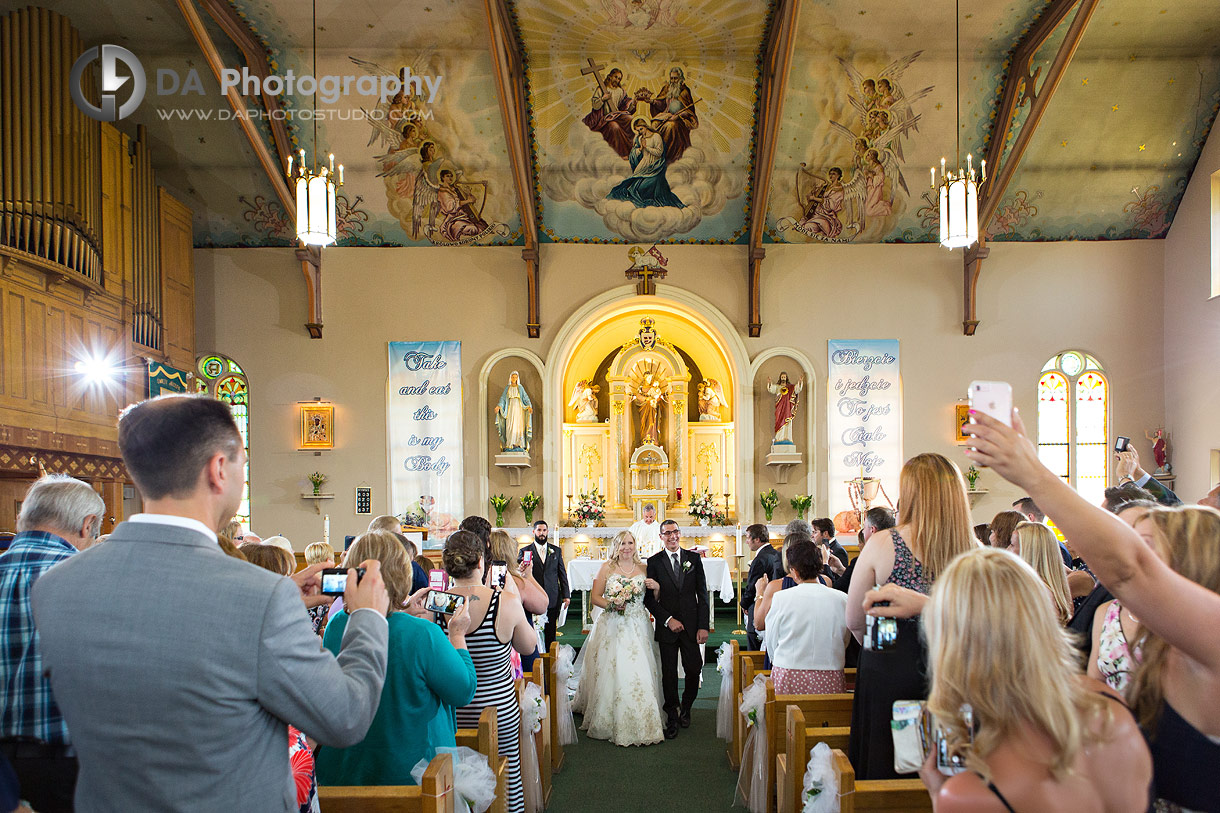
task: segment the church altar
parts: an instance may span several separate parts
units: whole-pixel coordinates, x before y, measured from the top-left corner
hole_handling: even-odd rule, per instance
[[[591,625],[589,592],[592,588],[596,575],[605,563],[605,559],[575,558],[568,562],[567,568],[569,587],[572,592],[581,591],[581,608],[582,630],[587,631]],[[736,596],[733,575],[725,559],[711,556],[702,559],[709,596],[709,605],[713,604],[711,593],[716,592],[724,603],[731,604]],[[711,630],[715,627],[714,612],[710,616]],[[608,530],[616,532],[620,529],[595,529],[589,530]]]

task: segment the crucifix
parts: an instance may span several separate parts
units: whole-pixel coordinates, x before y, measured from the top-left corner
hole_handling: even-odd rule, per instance
[[[603,63],[597,63],[591,58],[587,58],[587,67],[581,68],[581,74],[586,76],[592,74],[597,84],[599,91],[605,100],[606,93],[600,70],[607,66]],[[603,101],[602,105],[603,111],[608,115],[613,112],[610,107],[608,101]]]

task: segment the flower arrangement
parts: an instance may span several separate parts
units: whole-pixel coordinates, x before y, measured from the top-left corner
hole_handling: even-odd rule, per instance
[[[969,490],[972,491],[976,490],[976,484],[979,477],[980,473],[975,466],[971,465],[965,474],[965,477],[968,483]]]
[[[692,495],[688,507],[688,513],[704,524],[714,523],[721,524],[726,521],[725,515],[717,509],[714,499],[709,491],[705,490],[701,493]]]
[[[533,512],[541,502],[541,497],[530,490],[528,493],[520,498],[520,504],[524,514],[526,525],[532,525],[533,521]]]
[[[319,495],[321,492],[321,487],[328,479],[327,475],[320,472],[314,472],[307,477],[312,486],[314,495]]]
[[[812,495],[798,495],[791,498],[790,503],[792,507],[796,512],[799,519],[804,519],[807,511],[811,508],[813,500]]]
[[[643,593],[642,583],[634,580],[618,579],[612,583],[608,582],[604,588],[603,595],[608,604],[607,611],[621,614],[625,612],[627,606],[634,600],[640,597]]]
[[[583,493],[579,494],[578,502],[574,511],[574,515],[577,521],[586,525],[592,525],[605,519],[606,499],[601,495],[596,488],[592,493]]]
[[[759,499],[765,513],[767,523],[772,522],[773,513],[780,500],[774,488],[768,491],[760,493]]]
[[[502,494],[490,496],[490,502],[493,508],[496,512],[496,525],[500,527],[504,526],[503,517],[504,510],[511,504],[512,497],[507,497]]]

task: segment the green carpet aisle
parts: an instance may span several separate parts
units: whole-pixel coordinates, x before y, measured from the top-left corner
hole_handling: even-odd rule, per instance
[[[715,630],[710,632],[707,646],[710,653],[725,642],[736,638],[744,649],[745,643],[745,635],[733,635],[733,629],[744,629],[744,619],[740,625],[737,623],[736,604],[725,604],[717,598],[713,603]],[[559,629],[558,643],[570,645],[578,649],[583,645],[586,636],[581,630],[580,603],[582,594],[576,593],[573,599],[566,624]]]
[[[681,730],[677,738],[653,746],[625,748],[602,741],[587,739],[580,730],[578,743],[566,749],[563,771],[554,777],[553,794],[547,813],[582,813],[586,811],[604,811],[616,813],[677,813],[731,810],[737,775],[728,766],[725,742],[716,737],[715,728],[720,676],[715,667],[714,650],[708,649],[709,662],[703,669],[703,684],[693,710],[691,728]],[[577,714],[576,721],[578,728],[582,718]]]

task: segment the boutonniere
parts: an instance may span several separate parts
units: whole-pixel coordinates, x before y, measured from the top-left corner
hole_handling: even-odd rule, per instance
[[[684,561],[682,564],[682,569],[684,573],[689,571],[693,564],[689,561]]]

